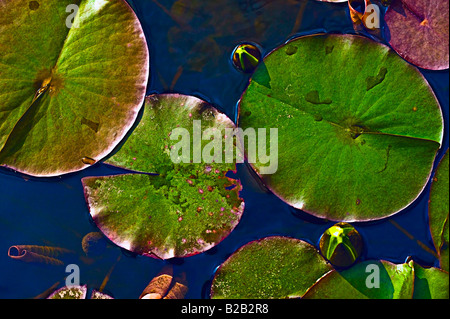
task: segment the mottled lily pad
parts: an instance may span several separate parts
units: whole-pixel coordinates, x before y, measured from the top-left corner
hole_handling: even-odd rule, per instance
[[[252,165],[270,190],[292,206],[319,217],[339,221],[363,221],[380,219],[392,215],[410,205],[422,192],[430,177],[434,160],[443,138],[443,121],[441,109],[431,88],[418,70],[400,58],[396,53],[385,46],[360,36],[344,35],[319,35],[299,38],[279,48],[266,57],[264,63],[257,69],[249,86],[240,102],[239,126],[243,128],[278,128],[278,171],[271,175],[260,175],[260,169],[264,164],[257,162]]]
[[[115,299],[109,295],[102,292],[98,291],[94,289],[91,294],[90,300],[91,299]]]
[[[409,299],[414,298],[423,299],[430,298],[435,299],[448,298],[448,274],[438,269],[433,268],[425,269],[418,265],[413,261],[403,264],[395,264],[385,261],[367,261],[356,264],[349,269],[342,271],[338,271],[334,270],[326,275],[310,288],[303,298],[306,299]]]
[[[79,286],[74,285],[76,286],[66,286],[61,288],[57,290],[48,297],[47,299],[86,299],[87,293],[87,285]]]
[[[435,248],[438,253],[440,262],[440,267],[448,272],[449,268],[449,256],[448,252],[449,238],[449,156],[448,151],[439,165],[433,180],[430,197],[429,208],[429,220],[431,233]]]
[[[50,295],[47,299],[86,299],[88,290],[87,285],[79,286],[75,285],[73,286],[65,286],[57,290]],[[94,289],[91,293],[90,299],[114,299],[114,298],[102,292],[98,291]]]
[[[149,71],[149,57],[146,41],[140,23],[129,5],[124,0],[49,0],[45,1],[5,0],[1,2],[0,29],[0,165],[34,176],[53,176],[81,170],[104,158],[114,149],[134,123],[144,100]]]
[[[301,297],[311,285],[332,269],[313,246],[301,240],[283,237],[268,237],[251,243],[242,247],[220,266],[215,275],[211,289],[211,298],[216,299],[273,299],[296,298]]]
[[[406,60],[413,64],[422,68],[434,70],[449,69],[449,0],[394,0],[385,15],[386,29],[386,37],[392,47]]]
[[[236,163],[209,162],[204,158],[209,152],[203,152],[203,158],[178,162],[179,158],[172,153],[173,148],[180,142],[173,129],[182,129],[191,138],[188,144],[194,158],[198,147],[204,151],[212,141],[208,138],[198,141],[194,135],[209,128],[220,134],[217,142],[222,142],[226,128],[234,129],[234,125],[232,121],[213,107],[198,98],[176,95],[156,95],[147,97],[143,116],[138,126],[118,152],[109,159],[107,163],[141,172],[155,173],[159,175],[133,173],[116,176],[84,178],[83,183],[92,218],[103,233],[117,245],[134,252],[163,259],[175,257],[186,257],[205,251],[223,240],[237,225],[243,212],[244,202],[238,197],[241,186],[239,181],[227,176],[226,174],[236,170]],[[200,124],[197,128],[194,123]]]

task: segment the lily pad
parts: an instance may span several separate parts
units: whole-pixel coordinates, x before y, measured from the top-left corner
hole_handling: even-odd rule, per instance
[[[79,286],[74,285],[76,286],[66,286],[59,289],[50,295],[47,299],[86,299],[87,293],[87,285]]]
[[[114,298],[102,292],[98,291],[94,289],[91,294],[90,300],[91,299],[114,299]]]
[[[191,138],[187,144],[195,159],[197,148],[204,150],[213,142],[208,138],[198,140],[195,135],[208,129],[219,134],[218,142],[222,143],[227,128],[234,129],[233,121],[199,98],[168,94],[147,97],[143,116],[138,126],[118,152],[109,159],[107,163],[141,172],[158,173],[159,175],[133,173],[116,176],[83,178],[83,183],[92,218],[102,232],[116,244],[130,251],[163,259],[189,256],[205,251],[223,240],[237,225],[243,213],[244,203],[239,197],[241,186],[239,181],[226,175],[236,169],[236,163],[207,162],[204,157],[209,153],[204,151],[199,161],[190,160],[178,162],[178,155],[173,155],[173,147],[180,143],[173,129],[181,129]]]
[[[409,62],[422,68],[434,70],[441,70],[449,68],[449,0],[437,0],[433,1],[425,0],[394,0],[385,15],[386,29],[386,37],[390,44],[397,53]]]
[[[448,273],[435,268],[424,269],[416,263],[412,261],[404,264],[395,264],[385,261],[366,261],[357,264],[347,270],[341,271],[334,270],[326,275],[310,288],[303,298],[306,299],[409,299],[413,298],[420,299],[437,299],[448,298]]]
[[[429,204],[429,220],[431,233],[435,248],[438,253],[440,262],[440,267],[448,272],[449,268],[449,256],[448,252],[449,238],[449,164],[449,155],[447,151],[439,166],[433,179]]]
[[[220,266],[215,275],[211,289],[211,298],[216,299],[273,299],[296,298],[300,297],[321,277],[332,269],[313,246],[301,240],[284,237],[269,237],[249,243],[242,247]]]
[[[412,264],[404,264],[398,265],[385,261],[366,261],[356,264],[350,268],[341,272],[334,270],[322,278],[304,295],[304,299],[404,299],[412,299],[414,283],[414,273]]]
[[[87,285],[79,286],[75,285],[73,286],[65,286],[57,290],[50,295],[47,299],[86,299],[88,290]],[[90,299],[115,299],[110,296],[102,292],[98,291],[94,289],[91,293]]]
[[[424,268],[419,265],[415,263],[414,266],[415,277],[414,284],[414,290],[413,299],[449,299],[449,277],[448,272],[442,271],[441,269],[433,268]]]
[[[140,23],[129,5],[124,0],[51,0],[45,1],[5,0],[1,2],[0,31],[0,165],[34,176],[53,176],[81,170],[104,158],[114,149],[134,123],[144,100],[149,71],[149,56],[146,41]]]
[[[403,60],[387,47],[363,37],[350,35],[319,35],[299,38],[279,48],[266,57],[264,63],[256,71],[240,103],[239,126],[245,130],[249,128],[278,128],[278,169],[275,174],[262,175],[259,170],[265,165],[257,161],[251,164],[269,189],[279,197],[294,207],[319,217],[337,221],[364,221],[380,219],[392,215],[410,205],[422,192],[430,177],[434,160],[443,138],[443,121],[441,109],[431,88],[418,70]]]

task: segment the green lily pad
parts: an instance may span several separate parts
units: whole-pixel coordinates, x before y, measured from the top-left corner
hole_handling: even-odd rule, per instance
[[[435,268],[424,269],[416,263],[412,261],[404,264],[395,264],[385,261],[366,261],[357,264],[346,270],[340,271],[334,270],[323,277],[309,289],[303,298],[306,299],[409,299],[413,298],[418,299],[437,299],[448,298],[448,273]]]
[[[426,269],[415,263],[414,266],[415,279],[414,282],[414,290],[413,299],[449,299],[449,277],[448,272],[443,271],[440,269],[434,268],[430,268]]]
[[[436,172],[432,185],[429,204],[429,220],[431,233],[434,244],[440,260],[440,267],[448,272],[449,268],[449,256],[448,252],[449,238],[449,164],[449,155],[447,151],[440,164]]]
[[[294,40],[272,52],[258,68],[240,102],[239,126],[245,130],[249,128],[278,128],[278,171],[273,175],[260,175],[260,169],[265,165],[257,161],[251,164],[269,188],[279,197],[294,207],[319,217],[337,221],[364,221],[380,219],[392,215],[410,205],[421,193],[429,179],[436,153],[440,149],[443,136],[443,121],[441,109],[431,88],[418,70],[400,58],[396,53],[385,46],[363,37],[350,35],[319,35],[304,37]]]
[[[366,261],[356,264],[348,269],[341,272],[334,270],[322,278],[313,286],[308,291],[303,298],[307,299],[412,299],[414,283],[414,273],[412,264],[404,264],[398,265],[385,261]]]
[[[386,26],[385,31],[387,39],[394,50],[407,61],[419,67],[432,70],[441,70],[449,68],[449,4],[448,0],[394,0],[387,11],[385,17]]]
[[[149,57],[146,41],[140,23],[129,5],[124,0],[50,0],[46,1],[6,0],[1,3],[0,30],[0,165],[34,176],[53,176],[81,170],[104,158],[114,149],[134,123],[144,100],[149,71]]]
[[[296,298],[301,297],[312,284],[332,269],[313,246],[301,240],[284,237],[269,237],[249,243],[242,247],[220,266],[215,275],[211,289],[211,298],[216,299],[273,299]]]
[[[139,124],[119,151],[109,159],[107,163],[141,172],[156,173],[160,175],[142,174],[137,173],[116,176],[84,178],[83,183],[92,218],[102,232],[117,245],[139,254],[165,259],[190,256],[204,251],[219,243],[236,227],[243,213],[244,204],[239,195],[242,186],[239,181],[227,176],[229,172],[236,170],[236,163],[208,162],[205,157],[209,152],[203,152],[201,160],[191,163],[188,156],[186,162],[178,162],[178,153],[173,154],[173,149],[179,143],[179,139],[175,138],[174,129],[183,129],[192,139],[187,143],[194,157],[198,145],[204,151],[212,142],[209,138],[201,140],[197,145],[195,135],[198,129],[205,134],[208,128],[220,134],[218,142],[222,142],[227,128],[234,129],[233,122],[210,105],[196,97],[173,95],[156,95],[147,97],[143,116]]]

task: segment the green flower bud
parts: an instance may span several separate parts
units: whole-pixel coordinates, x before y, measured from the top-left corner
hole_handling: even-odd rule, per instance
[[[357,230],[351,225],[347,223],[338,223],[325,231],[320,240],[320,251],[324,258],[326,258],[333,266],[345,268],[351,266],[361,255],[363,248],[363,241],[361,236]]]
[[[239,70],[245,73],[252,73],[260,63],[262,56],[260,51],[255,45],[249,44],[242,44],[237,46],[233,53],[232,61],[234,66]]]

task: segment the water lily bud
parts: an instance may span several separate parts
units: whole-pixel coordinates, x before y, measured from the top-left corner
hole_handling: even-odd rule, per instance
[[[262,56],[260,50],[255,45],[249,44],[242,44],[237,46],[233,53],[232,61],[234,66],[239,70],[245,73],[252,73],[256,68],[261,60]]]
[[[326,258],[333,266],[345,268],[351,266],[361,255],[363,248],[363,241],[361,236],[357,230],[351,225],[347,223],[337,223],[325,231],[320,240],[320,251],[324,258]]]

